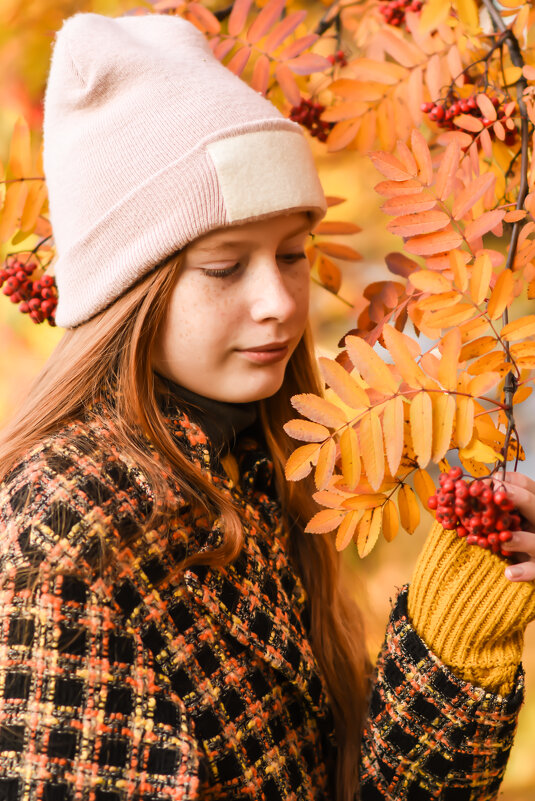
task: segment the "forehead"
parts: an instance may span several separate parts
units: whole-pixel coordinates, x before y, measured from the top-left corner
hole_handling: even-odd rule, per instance
[[[239,246],[253,246],[263,242],[284,241],[300,234],[310,232],[312,225],[309,216],[303,213],[284,218],[279,217],[237,226],[231,226],[223,229],[219,229],[201,237],[190,244],[187,249],[200,253],[218,248],[229,248]]]

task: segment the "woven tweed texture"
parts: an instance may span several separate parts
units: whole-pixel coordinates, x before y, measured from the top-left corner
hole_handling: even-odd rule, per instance
[[[280,507],[273,490],[273,464],[254,442],[239,452],[240,484],[237,488],[221,471],[203,431],[172,405],[164,411],[169,429],[188,457],[241,506],[247,520],[244,549],[236,562],[221,569],[199,566],[172,578],[173,567],[188,553],[214,547],[221,537],[217,523],[210,525],[203,512],[186,505],[174,480],[168,486],[177,511],[170,528],[140,533],[152,505],[151,494],[137,467],[116,449],[113,423],[98,404],[85,419],[73,422],[34,449],[9,475],[0,497],[0,621],[0,797],[6,801],[246,801],[327,801],[334,797],[333,774],[336,746],[332,715],[324,683],[308,638],[309,602],[287,555],[287,534],[281,526]],[[523,672],[519,666],[512,692],[502,698],[457,678],[426,646],[408,620],[406,586],[395,602],[373,680],[370,709],[363,740],[362,801],[494,800],[505,769],[523,695]],[[33,593],[25,589],[29,576],[36,583]]]

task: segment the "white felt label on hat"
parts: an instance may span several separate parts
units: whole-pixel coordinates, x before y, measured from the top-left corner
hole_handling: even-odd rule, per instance
[[[214,164],[230,222],[237,221],[288,209],[297,208],[325,207],[324,195],[308,144],[302,134],[286,130],[263,130],[238,135],[207,144],[206,148]]]

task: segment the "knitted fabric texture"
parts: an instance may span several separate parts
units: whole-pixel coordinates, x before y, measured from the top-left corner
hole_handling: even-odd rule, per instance
[[[522,651],[525,626],[535,618],[535,582],[511,582],[504,575],[505,564],[503,560],[478,548],[468,545],[453,532],[444,530],[437,523],[430,533],[415,568],[408,599],[409,614],[414,625],[428,645],[461,677],[494,692],[505,694],[512,688]]]
[[[132,801],[246,801],[332,801],[336,743],[328,697],[309,639],[309,600],[287,554],[288,534],[281,525],[281,509],[273,487],[273,463],[250,442],[235,452],[241,478],[238,487],[223,475],[204,432],[176,408],[165,408],[167,426],[186,455],[243,510],[246,522],[243,554],[223,569],[198,566],[177,575],[176,564],[190,552],[215,547],[222,537],[217,521],[211,526],[204,511],[185,505],[174,478],[168,487],[178,509],[169,527],[142,532],[152,506],[151,492],[135,464],[117,450],[113,422],[96,408],[93,416],[72,422],[39,445],[12,471],[0,491],[0,797],[10,801]],[[407,590],[404,586],[395,603],[373,679],[370,708],[362,743],[362,801],[489,801],[496,798],[508,758],[523,697],[523,671],[518,667],[512,692],[503,698],[460,679],[429,649],[413,627],[407,613]],[[489,609],[489,616],[498,626],[501,610]]]
[[[59,297],[55,320],[59,326],[75,327],[106,307],[149,270],[199,236],[217,228],[289,212],[307,211],[316,223],[328,209],[310,149],[300,126],[284,117],[273,105],[220,63],[200,31],[183,18],[159,14],[113,18],[81,12],[66,20],[56,37],[45,96],[44,111],[44,169],[49,193],[50,215],[57,252],[55,271]]]

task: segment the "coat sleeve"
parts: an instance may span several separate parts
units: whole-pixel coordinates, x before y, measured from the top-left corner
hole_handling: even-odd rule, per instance
[[[17,481],[5,487],[0,500],[0,798],[15,801],[125,801],[156,796],[160,799],[191,801],[199,797],[199,754],[192,726],[181,701],[164,676],[156,672],[149,649],[144,646],[139,633],[123,622],[121,612],[99,580],[87,576],[80,553],[73,550],[71,533],[77,525],[90,542],[95,528],[106,521],[93,507],[84,509],[60,479],[43,482],[41,472],[33,470],[18,476]],[[51,511],[60,525],[53,526]]]
[[[514,737],[524,693],[524,675],[520,660],[522,634],[533,613],[533,586],[510,583],[503,575],[504,563],[496,557],[467,545],[450,533],[434,528],[430,534],[410,584],[401,589],[392,610],[383,647],[377,659],[369,713],[363,737],[361,768],[362,801],[429,801],[440,797],[441,801],[490,801],[497,798]],[[503,628],[504,609],[508,617],[508,628]]]

